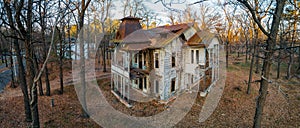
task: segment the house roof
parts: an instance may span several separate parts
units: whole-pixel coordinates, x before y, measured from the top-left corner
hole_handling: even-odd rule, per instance
[[[159,48],[163,47],[168,44],[172,41],[177,37],[179,36],[185,31],[192,26],[190,25],[192,24],[177,24],[179,25],[163,26],[147,30],[139,30],[127,36],[123,41],[124,47],[121,49],[126,50],[140,50],[150,48]]]
[[[206,31],[200,31],[196,33],[195,33],[185,44],[189,46],[201,46],[199,47],[203,46],[208,47],[210,43],[211,43],[213,39],[217,37],[216,34]]]

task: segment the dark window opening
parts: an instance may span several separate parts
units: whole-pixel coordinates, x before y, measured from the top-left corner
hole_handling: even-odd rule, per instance
[[[142,80],[144,79],[140,78],[139,79],[139,89],[141,89],[142,91],[143,86],[142,83],[143,85]]]
[[[172,53],[172,67],[175,67],[176,60],[175,59],[175,53]]]
[[[144,89],[147,89],[147,79],[148,78],[144,77],[144,82],[143,80],[144,84]]]
[[[143,65],[146,66],[146,52],[142,55],[144,55],[144,58]]]
[[[135,63],[138,63],[138,58],[136,53],[135,58]]]
[[[155,68],[159,68],[159,54],[157,53],[155,53]]]
[[[142,54],[140,52],[139,57],[139,68],[142,69]]]
[[[198,65],[199,62],[199,50],[196,50],[196,61]]]
[[[171,92],[174,92],[175,90],[175,80],[177,79],[173,78],[171,81]]]
[[[181,34],[180,37],[183,41],[187,41],[186,36],[185,38],[184,34]]]

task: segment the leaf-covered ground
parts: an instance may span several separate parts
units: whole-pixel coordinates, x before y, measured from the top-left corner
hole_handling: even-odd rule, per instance
[[[231,63],[228,69],[225,89],[219,104],[213,113],[205,122],[199,123],[198,120],[202,105],[205,101],[205,98],[198,96],[191,110],[175,127],[181,128],[182,127],[252,127],[253,120],[255,109],[255,102],[258,92],[259,84],[255,83],[252,84],[252,90],[250,95],[246,95],[246,87],[245,80],[248,81],[249,64],[244,62],[244,60],[236,59],[231,58]],[[77,98],[77,96],[73,86],[66,86],[65,91],[63,95],[59,95],[57,89],[58,83],[54,82],[52,97],[42,96],[39,97],[39,105],[40,121],[41,127],[53,128],[62,127],[70,128],[69,127],[77,128],[88,127],[100,127],[91,119],[81,118],[81,106]],[[266,105],[264,109],[262,124],[263,127],[300,127],[300,87],[299,80],[293,78],[289,81],[282,79],[275,81],[279,83],[281,91],[278,91],[278,86],[275,84],[270,85]],[[24,121],[25,114],[24,116],[23,100],[20,94],[19,87],[15,89],[6,88],[5,93],[0,94],[0,127],[6,128],[15,127],[29,127],[31,124]],[[137,116],[148,116],[154,114],[158,111],[165,109],[164,105],[160,105],[155,103],[140,104],[136,103],[136,107],[133,109],[129,109],[116,100],[116,98],[110,93],[109,80],[104,81],[102,87],[100,84],[102,90],[106,90],[105,95],[109,102],[111,104],[121,112]],[[50,101],[54,99],[55,106],[51,107]],[[255,74],[253,80],[257,80],[260,78]],[[54,77],[53,80],[54,81],[59,77]],[[157,109],[152,107],[156,105]],[[143,108],[150,108],[148,109],[141,109]]]

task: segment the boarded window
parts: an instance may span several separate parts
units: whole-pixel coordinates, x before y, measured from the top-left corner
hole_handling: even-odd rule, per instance
[[[191,62],[193,65],[194,61],[194,50],[191,50]]]
[[[177,79],[173,78],[171,81],[171,92],[174,92],[175,90],[175,80]]]
[[[172,67],[175,67],[176,63],[175,65],[176,62],[175,57],[176,57],[175,53],[172,53]]]
[[[154,64],[155,62],[154,66],[155,64],[155,68],[159,68],[159,54],[157,53],[154,54],[155,61]]]

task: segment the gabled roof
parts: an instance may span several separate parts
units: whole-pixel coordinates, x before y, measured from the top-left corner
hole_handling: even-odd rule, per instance
[[[179,36],[189,28],[193,27],[192,26],[191,24],[177,24],[179,25],[163,26],[147,30],[139,30],[127,36],[123,41],[124,47],[121,49],[126,50],[140,50],[150,48],[161,48],[165,46],[175,39],[175,38]]]
[[[217,38],[217,35],[213,33],[206,31],[200,31],[196,33],[185,43],[185,44],[189,46],[198,46],[202,47],[200,46],[204,47],[202,46],[208,47],[210,43],[211,43],[214,38]]]

